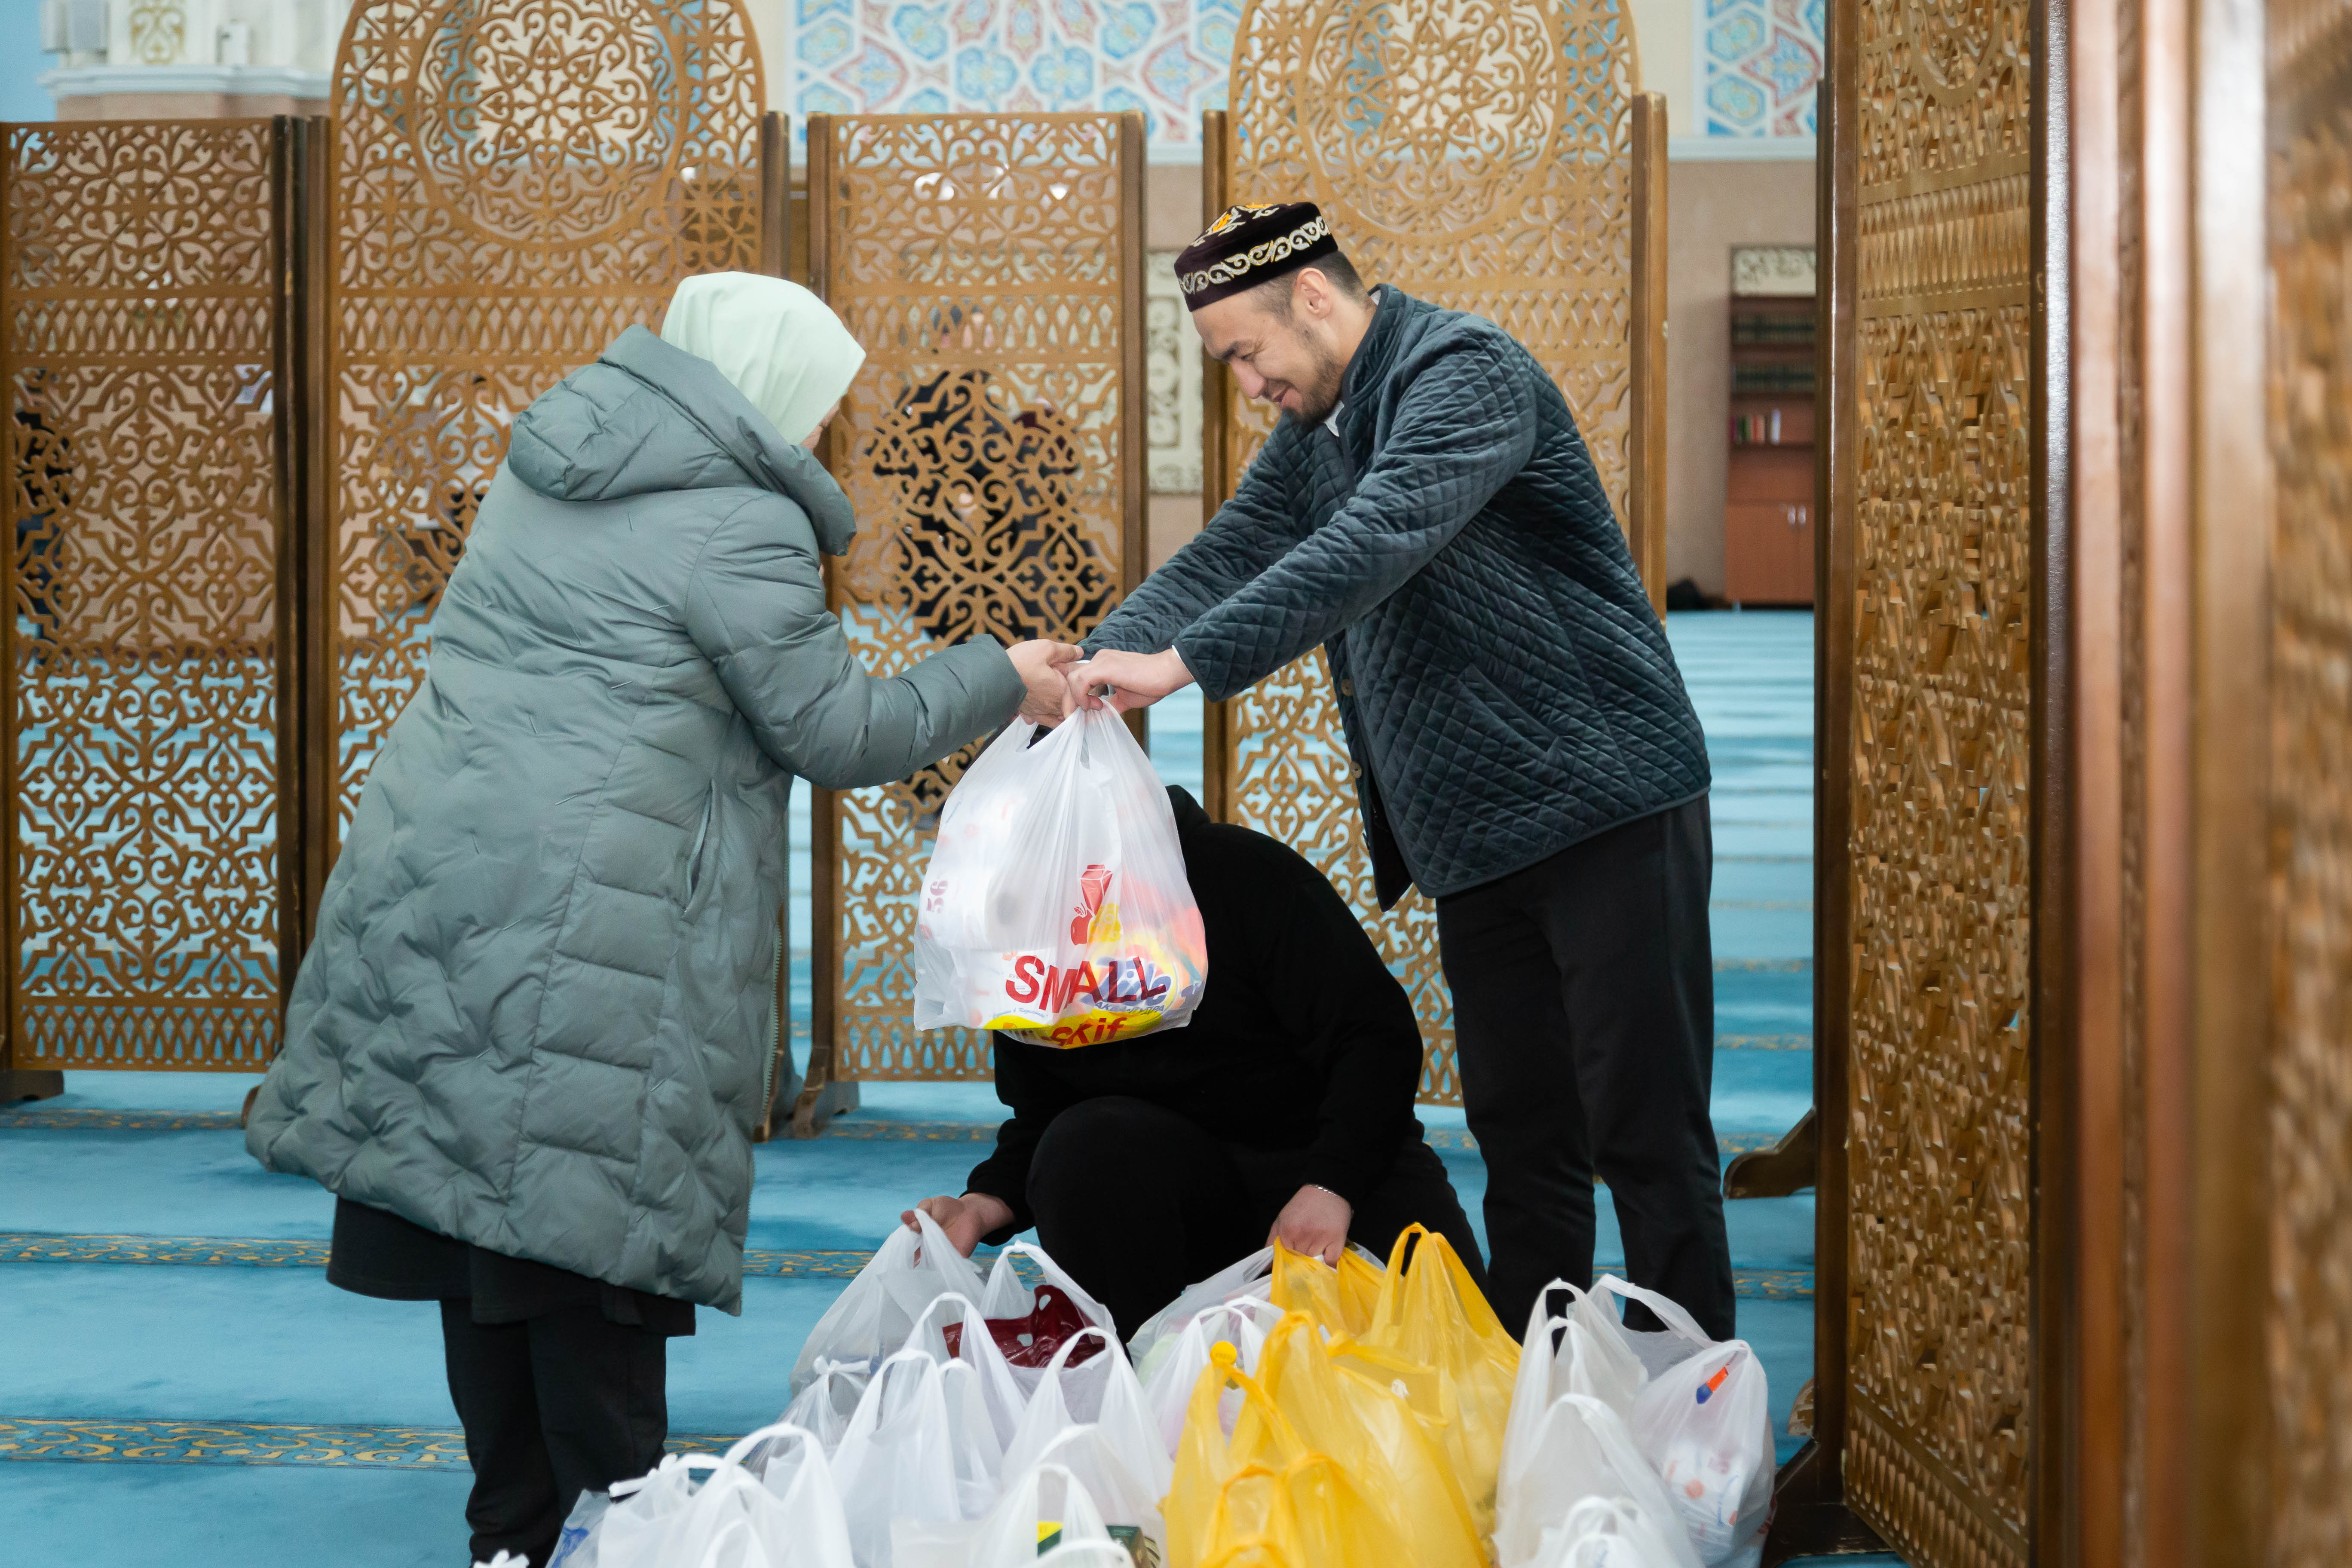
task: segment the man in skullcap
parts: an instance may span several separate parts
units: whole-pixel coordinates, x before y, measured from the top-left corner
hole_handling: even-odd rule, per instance
[[[1191,684],[1223,700],[1322,647],[1336,689],[1381,905],[1391,906],[1414,884],[1435,901],[1466,1114],[1489,1171],[1486,1208],[1495,1308],[1516,1331],[1549,1279],[1591,1280],[1597,1173],[1612,1190],[1631,1279],[1675,1299],[1718,1339],[1734,1333],[1734,1296],[1709,1103],[1713,1026],[1707,758],[1700,725],[1570,407],[1537,360],[1494,322],[1363,283],[1313,204],[1231,207],[1178,258],[1179,280],[1205,349],[1283,418],[1229,502],[1102,625],[1071,679],[1124,710]],[[1357,1194],[1317,1190],[1295,1200],[1330,1205],[1339,1229]]]

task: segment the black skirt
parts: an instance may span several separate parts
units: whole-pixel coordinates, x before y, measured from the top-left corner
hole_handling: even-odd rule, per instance
[[[363,1296],[395,1300],[470,1300],[473,1321],[488,1325],[516,1322],[576,1307],[597,1306],[609,1321],[640,1327],[661,1337],[686,1337],[695,1332],[694,1303],[607,1283],[550,1265],[509,1257],[434,1233],[388,1211],[338,1198],[327,1277],[331,1284]]]

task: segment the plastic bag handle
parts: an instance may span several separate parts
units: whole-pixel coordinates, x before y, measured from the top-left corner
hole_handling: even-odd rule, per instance
[[[728,1449],[721,1461],[724,1465],[741,1466],[743,1457],[761,1442],[772,1437],[798,1438],[805,1450],[822,1453],[822,1444],[814,1434],[799,1424],[784,1421],[759,1428],[740,1438]]]
[[[702,1453],[665,1455],[653,1470],[646,1475],[613,1482],[607,1489],[608,1496],[616,1500],[633,1495],[653,1479],[667,1472],[673,1473],[679,1469],[707,1468],[715,1470],[726,1462],[722,1457]]]
[[[1608,1275],[1596,1282],[1591,1293],[1595,1296],[1606,1293],[1638,1301],[1648,1307],[1668,1329],[1704,1346],[1718,1343],[1699,1326],[1686,1310],[1662,1293],[1633,1284],[1614,1275]]]
[[[1070,1334],[1056,1349],[1046,1368],[1041,1384],[1045,1381],[1057,1381],[1076,1348],[1082,1340],[1090,1335],[1102,1339],[1106,1353],[1114,1352],[1118,1349],[1116,1336],[1097,1325],[1089,1323]]]

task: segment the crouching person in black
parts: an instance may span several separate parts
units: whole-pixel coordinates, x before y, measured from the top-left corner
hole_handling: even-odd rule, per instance
[[[1423,1048],[1409,998],[1338,893],[1307,861],[1280,842],[1242,827],[1214,824],[1183,789],[1170,789],[1187,874],[1206,929],[1209,987],[1189,1026],[1090,1047],[1056,1049],[995,1037],[996,1090],[1011,1113],[961,1197],[929,1197],[921,1205],[964,1254],[1034,1226],[1044,1248],[1113,1314],[1128,1336],[1191,1283],[1274,1241],[1334,1263],[1350,1238],[1384,1258],[1402,1228],[1417,1222],[1445,1237],[1484,1288],[1481,1258],[1454,1191],[1412,1112]]]

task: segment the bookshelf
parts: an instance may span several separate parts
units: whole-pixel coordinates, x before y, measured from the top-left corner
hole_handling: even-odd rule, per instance
[[[1811,247],[1777,247],[1735,248],[1730,312],[1728,438],[1725,516],[1726,597],[1742,605],[1811,605],[1814,595],[1815,307]]]

